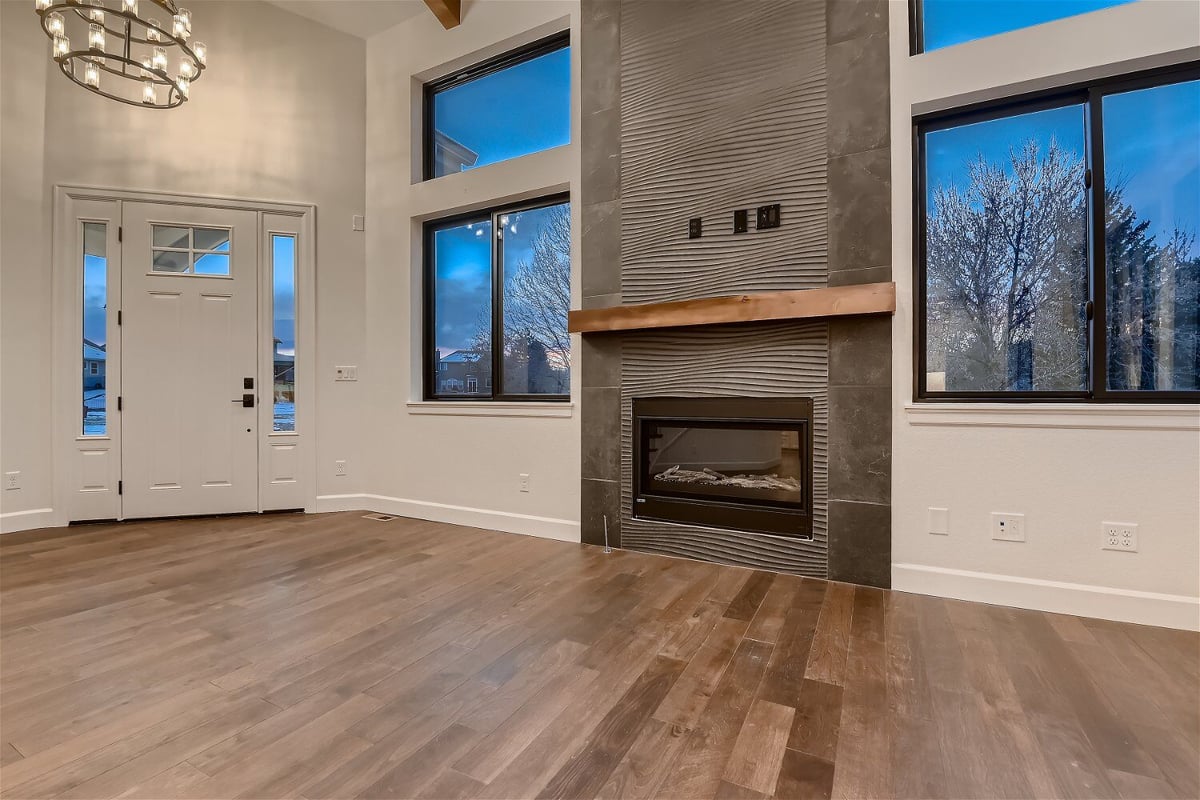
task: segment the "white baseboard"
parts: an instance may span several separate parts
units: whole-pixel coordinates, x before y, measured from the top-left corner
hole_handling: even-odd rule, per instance
[[[912,564],[897,563],[892,565],[892,588],[899,591],[1096,618],[1196,631],[1200,629],[1200,598],[1037,579]]]
[[[363,493],[318,496],[315,511],[322,512],[361,510],[533,536],[571,542],[580,542],[580,522],[570,520],[521,514]]]
[[[33,529],[55,526],[57,524],[54,518],[53,508],[42,508],[15,512],[0,513],[0,534],[11,533]]]

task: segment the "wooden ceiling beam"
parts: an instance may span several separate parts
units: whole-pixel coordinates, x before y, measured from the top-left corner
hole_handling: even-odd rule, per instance
[[[461,24],[461,0],[424,0],[429,9],[434,13],[445,29],[451,29]]]

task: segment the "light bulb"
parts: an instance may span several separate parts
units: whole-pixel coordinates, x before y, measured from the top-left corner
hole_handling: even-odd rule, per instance
[[[142,103],[150,105],[154,105],[157,101],[155,85],[152,81],[147,80],[143,83],[142,98]]]
[[[66,56],[70,49],[70,45],[69,38],[64,35],[56,35],[53,40],[52,48],[53,56],[56,60]]]
[[[122,6],[124,11],[130,14],[136,15],[138,10],[138,0],[122,0]]]
[[[179,75],[190,80],[195,74],[195,66],[191,59],[184,57],[180,60],[179,71]]]
[[[46,15],[46,30],[51,36],[65,34],[65,25],[64,20],[61,14],[57,12],[53,12]]]
[[[207,46],[203,43],[198,41],[193,43],[192,49],[198,62],[202,66],[206,65],[207,61]]]
[[[148,18],[146,22],[147,27],[146,38],[147,42],[161,42],[161,32],[160,34],[161,23],[155,18]]]
[[[190,80],[181,76],[176,79],[176,85],[183,98],[189,98]]]
[[[51,4],[52,0],[35,0],[35,10],[39,12],[45,11]]]
[[[178,8],[177,10],[176,17],[182,21],[186,30],[190,35],[192,27],[191,11],[185,8]]]
[[[89,15],[91,22],[96,23],[103,24],[105,17],[103,7],[103,0],[88,0],[88,4],[94,7],[89,11]]]
[[[98,51],[103,51],[105,48],[105,29],[102,24],[96,23],[91,23],[89,27],[89,48]]]
[[[165,71],[168,63],[165,48],[156,46],[152,51],[151,64],[155,70]]]
[[[142,63],[142,77],[151,77],[153,68],[150,57],[142,58],[141,65]]]
[[[176,14],[173,19],[173,33],[175,37],[186,40],[190,35],[190,29],[185,19],[180,14]]]
[[[85,69],[85,83],[94,88],[98,88],[100,83],[100,69],[95,63],[88,62]]]

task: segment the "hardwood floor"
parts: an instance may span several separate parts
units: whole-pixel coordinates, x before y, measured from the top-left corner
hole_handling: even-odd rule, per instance
[[[582,798],[1059,797],[1194,798],[1200,795],[1200,641],[1196,634],[958,602],[766,573],[409,520],[378,522],[349,513],[133,523],[7,535],[0,541],[0,789],[6,798],[334,798]]]

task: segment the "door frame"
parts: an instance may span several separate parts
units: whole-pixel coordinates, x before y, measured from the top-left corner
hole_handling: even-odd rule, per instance
[[[123,519],[122,505],[115,481],[120,480],[121,443],[119,415],[111,398],[121,395],[120,368],[110,371],[106,378],[110,419],[107,437],[79,436],[79,394],[82,384],[79,344],[82,334],[82,264],[78,220],[100,217],[85,211],[107,202],[120,226],[122,203],[128,201],[256,212],[258,250],[256,319],[259,404],[257,511],[299,507],[311,513],[316,508],[316,205],[303,203],[75,185],[55,185],[51,239],[53,316],[52,355],[54,525],[82,519]],[[272,326],[269,311],[273,287],[269,246],[271,233],[296,234],[296,432],[273,432],[263,405],[273,400],[268,387],[273,387]],[[108,363],[120,363],[120,337],[112,335],[122,300],[120,278],[123,254],[118,242],[116,263],[109,257],[108,276],[109,341],[118,344]],[[107,473],[110,485],[101,489],[80,487],[82,452],[94,445],[109,456]],[[295,469],[290,480],[273,481],[268,466],[275,451],[287,451]]]

